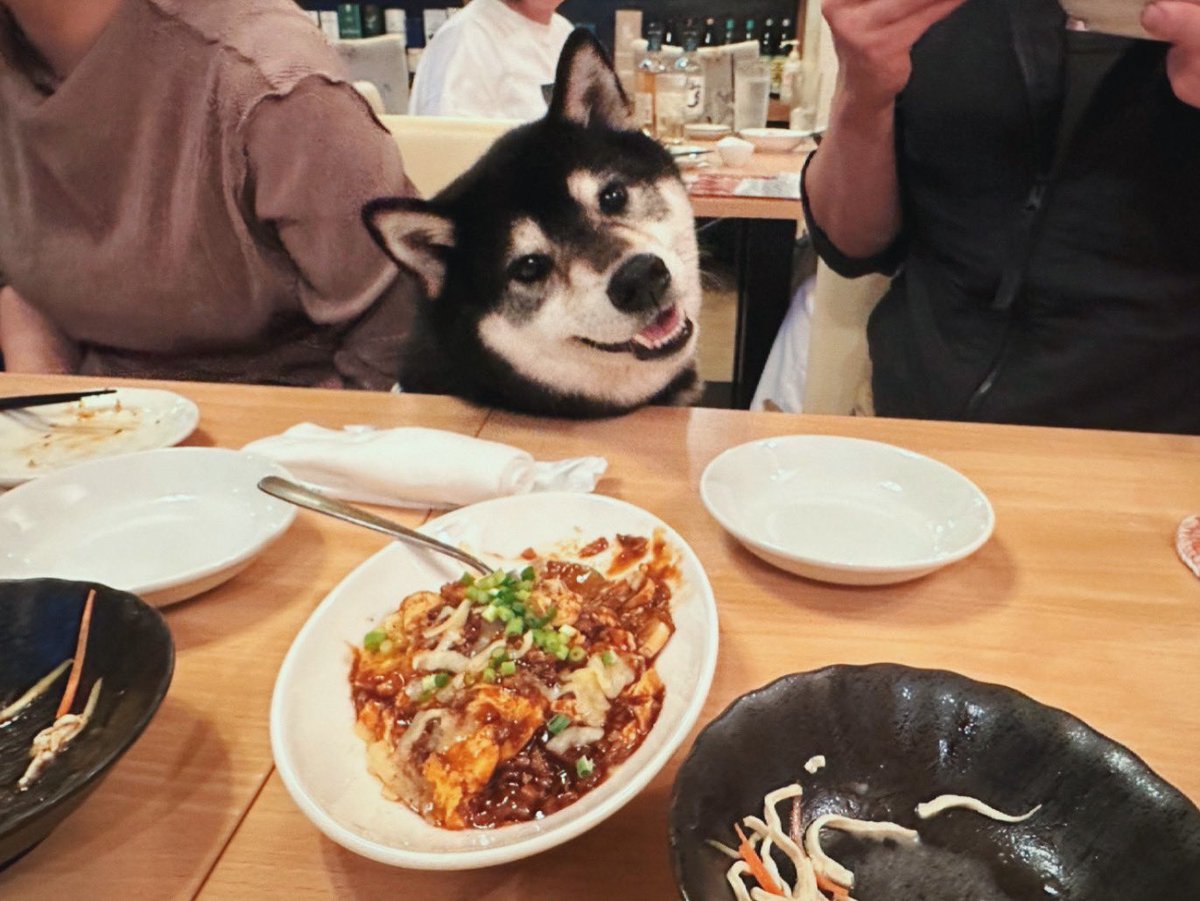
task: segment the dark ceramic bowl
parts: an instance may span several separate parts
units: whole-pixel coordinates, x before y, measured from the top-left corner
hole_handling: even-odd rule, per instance
[[[730,861],[704,843],[710,837],[736,846],[732,825],[747,814],[762,816],[764,794],[793,781],[804,786],[803,824],[822,813],[842,813],[867,819],[890,820],[918,830],[922,841],[914,849],[867,842],[826,829],[822,847],[857,875],[853,895],[860,901],[964,901],[1074,899],[1081,901],[1195,901],[1200,898],[1200,812],[1192,802],[1153,773],[1137,756],[1068,714],[1004,687],[976,682],[953,673],[883,664],[837,667],[788,676],[738,699],[700,734],[675,781],[670,818],[670,843],[677,882],[684,899],[733,899],[724,875]],[[924,822],[915,818],[915,805],[947,793],[972,795],[1008,813],[1023,813],[1040,803],[1044,808],[1019,825],[1003,824],[965,810],[949,811]],[[806,760],[824,754],[828,765],[812,776],[803,769]],[[786,824],[789,810],[786,802],[779,808]]]
[[[87,650],[73,710],[81,710],[97,677],[103,680],[92,720],[26,791],[18,791],[17,784],[29,761],[28,752],[33,735],[52,722],[67,681],[66,672],[30,706],[0,726],[0,869],[33,847],[80,804],[147,726],[168,689],[173,669],[174,653],[172,638],[162,616],[136,596],[99,585],[51,579],[0,581],[0,707],[17,699],[64,660],[73,657],[85,598],[90,587],[96,588]]]

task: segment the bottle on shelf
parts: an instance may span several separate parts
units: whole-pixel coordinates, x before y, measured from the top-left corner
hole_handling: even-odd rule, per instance
[[[801,76],[801,63],[799,55],[799,42],[793,38],[783,41],[783,47],[789,51],[781,68],[779,95],[780,99],[789,109],[797,106],[800,101],[799,80]]]
[[[737,42],[737,32],[736,19],[732,17],[728,17],[725,21],[724,37],[722,43],[727,45]]]
[[[700,34],[696,31],[687,31],[683,37],[683,53],[673,64],[674,70],[684,76],[684,99],[683,120],[685,124],[702,121],[705,113],[706,90],[704,69],[701,65],[696,55],[700,42]]]
[[[763,27],[759,36],[760,51],[761,55],[768,58],[774,55],[777,49],[776,42],[777,38],[774,19],[769,17],[764,20]]]
[[[798,65],[798,55],[796,50],[798,43],[792,33],[791,19],[785,18],[780,21],[770,58],[771,62],[771,91],[773,96],[782,97],[785,80],[788,76],[786,70],[790,60],[794,55]]]
[[[705,21],[702,42],[703,46],[713,46],[720,43],[715,17],[708,17]]]
[[[648,44],[646,55],[639,64],[635,74],[634,112],[636,125],[645,133],[651,136],[655,136],[656,118],[656,76],[665,69],[661,56],[663,32],[662,26],[657,23],[651,23],[647,28],[646,36]]]
[[[755,19],[751,18],[745,18],[744,29],[742,39],[744,41],[758,40],[758,33]]]
[[[662,40],[663,45],[668,46],[678,46],[678,30],[674,20],[668,19],[664,23],[664,28]]]

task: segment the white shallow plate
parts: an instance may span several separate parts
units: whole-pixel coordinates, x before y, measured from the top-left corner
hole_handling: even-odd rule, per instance
[[[207,448],[166,448],[92,461],[40,478],[0,496],[0,579],[51,577],[97,582],[136,594],[157,607],[189,598],[232,578],[293,522],[296,508],[259,492],[256,482],[266,475],[289,475],[283,468],[267,460],[231,450]]]
[[[286,656],[274,689],[270,718],[272,750],[281,778],[298,806],[326,836],[351,851],[383,863],[410,868],[450,870],[480,868],[522,858],[556,846],[596,825],[632,799],[660,770],[694,725],[708,692],[716,662],[718,625],[713,593],[699,560],[678,534],[649,513],[616,499],[586,494],[546,493],[498,499],[459,509],[427,524],[422,531],[471,550],[489,562],[522,567],[520,552],[529,547],[549,551],[565,543],[619,533],[649,535],[659,528],[679,554],[682,583],[672,606],[677,630],[655,663],[666,688],[662,713],[641,746],[599,786],[575,803],[543,819],[486,830],[445,830],[429,825],[406,806],[383,798],[380,783],[367,771],[365,743],[354,734],[355,715],[349,688],[350,650],[375,623],[415,590],[433,590],[463,574],[462,565],[437,554],[394,543],[363,563],[335,588],[305,624]]]
[[[740,130],[738,134],[755,145],[760,150],[779,153],[790,152],[811,136],[810,132],[768,127],[769,128],[748,128]]]
[[[728,125],[712,123],[688,123],[684,125],[684,136],[692,140],[716,140],[732,133],[732,129]]]
[[[799,575],[835,583],[861,585],[887,584],[919,577],[973,553],[990,537],[995,516],[987,498],[973,483],[948,466],[924,456],[883,443],[831,436],[791,436],[751,442],[725,451],[710,463],[701,477],[701,496],[707,508],[722,526],[762,559]]]
[[[86,460],[131,452],[172,446],[189,436],[199,423],[199,411],[192,401],[175,393],[158,389],[120,388],[112,394],[90,397],[76,402],[0,412],[0,488],[13,486]]]

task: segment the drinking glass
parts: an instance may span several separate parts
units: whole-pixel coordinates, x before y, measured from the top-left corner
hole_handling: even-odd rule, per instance
[[[684,135],[683,131],[687,101],[685,73],[669,71],[656,75],[655,113],[657,138],[666,143],[682,143]]]
[[[766,128],[768,114],[770,83],[770,65],[768,60],[760,58],[740,60],[736,63],[734,85],[734,128],[738,131],[749,128]]]

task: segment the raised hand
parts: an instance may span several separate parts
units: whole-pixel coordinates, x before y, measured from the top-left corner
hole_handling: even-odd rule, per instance
[[[1142,14],[1142,25],[1152,36],[1171,44],[1166,60],[1167,74],[1175,94],[1181,101],[1200,108],[1200,4],[1183,0],[1160,0],[1145,7]]]
[[[839,62],[839,80],[849,102],[866,106],[885,106],[891,104],[907,83],[911,72],[910,50],[929,27],[955,10],[966,0],[824,0],[823,13],[830,26]]]

